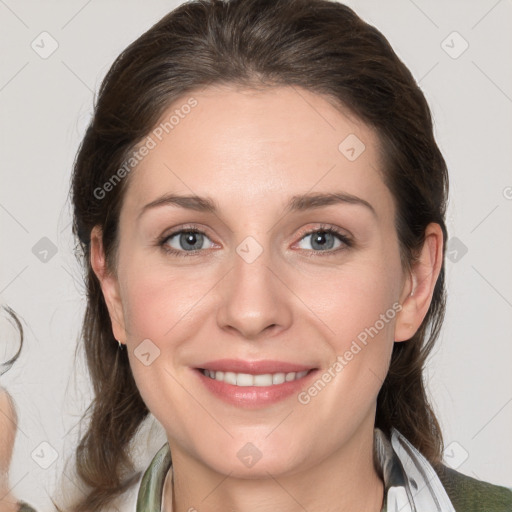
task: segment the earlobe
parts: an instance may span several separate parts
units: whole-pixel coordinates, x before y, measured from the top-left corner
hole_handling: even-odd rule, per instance
[[[108,310],[111,321],[114,338],[120,343],[126,344],[126,332],[121,297],[117,277],[110,272],[108,268],[103,247],[103,240],[102,231],[99,226],[95,226],[91,232],[90,255],[90,260],[92,268],[99,281]]]
[[[425,234],[425,241],[417,260],[411,267],[409,278],[405,281],[402,293],[402,309],[398,315],[395,325],[395,341],[406,341],[412,338],[419,328],[429,309],[436,283],[442,266],[443,244],[443,233],[438,223],[432,223],[427,226]]]

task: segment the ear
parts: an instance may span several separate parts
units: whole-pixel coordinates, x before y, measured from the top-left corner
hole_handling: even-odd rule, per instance
[[[123,309],[117,276],[113,275],[107,267],[105,255],[102,241],[103,235],[101,228],[96,226],[91,230],[90,259],[92,268],[99,281],[108,310],[112,325],[112,330],[116,341],[126,344],[126,332]]]
[[[405,281],[402,291],[400,301],[402,309],[397,316],[395,327],[395,341],[399,342],[408,340],[416,333],[428,311],[434,290],[443,262],[443,235],[440,225],[436,223],[430,223],[427,227],[425,233],[425,241],[416,262],[412,266],[410,275]]]

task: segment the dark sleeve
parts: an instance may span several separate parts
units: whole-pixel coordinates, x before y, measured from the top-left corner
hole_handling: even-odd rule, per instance
[[[21,501],[18,501],[18,512],[36,512],[36,510],[30,506],[30,505],[25,502]]]
[[[457,512],[512,512],[512,490],[506,487],[496,485],[470,477],[444,465],[435,468],[435,469],[454,507]]]

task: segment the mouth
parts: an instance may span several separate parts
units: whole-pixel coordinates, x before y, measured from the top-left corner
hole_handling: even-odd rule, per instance
[[[306,387],[318,372],[319,368],[305,365],[278,361],[248,361],[229,359],[224,359],[201,364],[200,366],[193,369],[205,389],[214,396],[231,405],[240,408],[263,408],[297,395],[302,389]]]
[[[302,379],[316,369],[305,370],[297,372],[283,372],[259,374],[239,373],[228,371],[217,371],[205,369],[199,369],[205,376],[211,379],[228,384],[240,387],[246,387],[250,386],[263,387],[274,386],[282,384],[286,382],[290,382]]]

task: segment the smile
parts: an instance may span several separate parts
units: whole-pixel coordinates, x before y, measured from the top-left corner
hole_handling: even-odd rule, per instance
[[[309,372],[308,370],[297,372],[291,372],[285,373],[281,372],[277,373],[255,374],[240,373],[208,370],[202,369],[201,371],[206,377],[235,386],[244,387],[250,386],[265,387],[282,384],[285,382],[289,382],[301,379],[306,376]]]
[[[204,362],[191,369],[196,377],[209,394],[232,406],[239,408],[258,409],[267,407],[282,401],[296,397],[301,390],[309,385],[319,372],[318,366],[272,360],[258,361],[251,361],[235,359],[223,359],[214,361]]]

